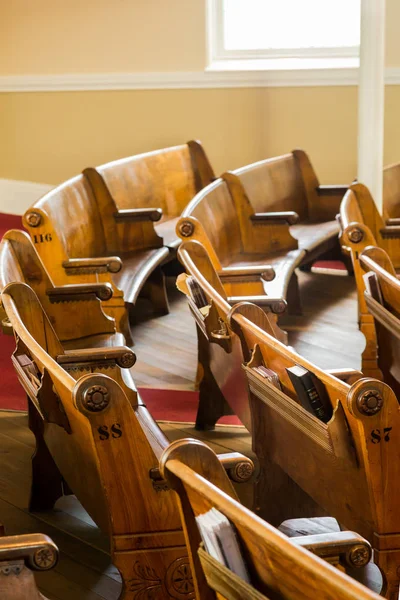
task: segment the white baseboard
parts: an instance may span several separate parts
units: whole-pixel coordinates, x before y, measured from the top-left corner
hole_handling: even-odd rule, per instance
[[[45,184],[23,181],[4,179],[0,179],[0,212],[10,214],[22,215],[26,210],[31,205],[42,196],[55,186],[49,184]]]

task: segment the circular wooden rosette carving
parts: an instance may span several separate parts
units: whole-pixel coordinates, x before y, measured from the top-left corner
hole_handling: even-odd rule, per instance
[[[349,552],[348,559],[348,563],[356,567],[362,567],[368,564],[371,558],[371,554],[372,554],[371,550],[368,546],[364,545],[357,545]]]
[[[36,568],[41,570],[45,570],[50,569],[56,564],[57,560],[57,552],[51,547],[49,546],[36,550],[33,556],[33,562]]]
[[[358,396],[357,401],[357,406],[360,411],[361,412],[366,415],[371,416],[379,412],[383,405],[383,399],[380,393],[376,390],[368,390]]]
[[[188,600],[194,597],[194,588],[192,575],[188,558],[186,557],[182,557],[177,559],[171,564],[167,570],[165,578],[165,585],[169,595],[176,600]]]
[[[122,368],[130,368],[135,364],[136,360],[136,355],[132,352],[127,352],[120,356],[117,360],[117,364]]]
[[[41,223],[42,218],[41,216],[38,212],[32,211],[26,215],[26,220],[29,226],[32,227],[38,227]]]
[[[363,234],[362,230],[357,227],[354,227],[348,231],[348,236],[351,242],[356,243],[357,243],[361,242],[363,238]]]
[[[184,237],[189,237],[193,234],[194,230],[194,225],[189,221],[185,221],[180,224],[179,229],[180,234]]]
[[[108,405],[110,401],[108,390],[105,386],[97,385],[88,388],[84,393],[82,399],[82,404],[88,411],[93,412],[99,412],[105,409]]]

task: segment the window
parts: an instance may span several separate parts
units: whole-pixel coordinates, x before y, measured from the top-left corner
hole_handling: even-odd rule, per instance
[[[285,61],[300,66],[298,59],[308,62],[325,60],[337,62],[352,59],[346,66],[357,66],[360,40],[360,0],[209,0],[208,10],[209,58],[210,63],[234,61],[268,61],[274,63]]]

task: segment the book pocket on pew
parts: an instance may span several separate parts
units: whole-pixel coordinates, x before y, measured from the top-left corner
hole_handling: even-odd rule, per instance
[[[201,544],[198,550],[199,558],[209,587],[215,591],[227,600],[242,600],[245,598],[251,600],[268,600],[268,597],[264,595],[242,579],[228,568],[212,557],[206,552]]]
[[[269,369],[263,369],[266,373],[262,373],[262,362],[253,358],[260,357],[261,353],[255,349],[252,360],[242,366],[246,374],[250,394],[254,395],[264,406],[258,407],[253,401],[253,413],[265,410],[268,414],[268,419],[273,422],[277,437],[294,448],[300,443],[305,444],[310,448],[319,448],[325,451],[331,458],[344,460],[349,465],[356,467],[357,461],[351,435],[343,408],[340,402],[334,407],[332,416],[326,424],[303,407],[299,401],[295,401],[283,391],[282,386],[276,384],[276,379],[267,376]],[[254,413],[252,418],[258,418]]]

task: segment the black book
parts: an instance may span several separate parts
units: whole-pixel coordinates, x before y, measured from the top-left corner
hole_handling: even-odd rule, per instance
[[[197,281],[190,275],[186,280],[186,284],[190,294],[191,298],[196,306],[196,307],[200,309],[205,307],[209,305],[209,304],[203,290]]]
[[[329,421],[332,416],[333,412],[330,402],[325,389],[321,381],[311,372],[299,365],[294,366],[286,369],[292,383],[301,405],[309,412],[325,423]]]

